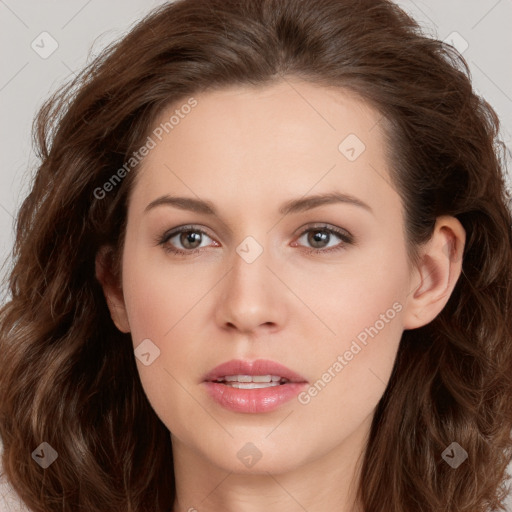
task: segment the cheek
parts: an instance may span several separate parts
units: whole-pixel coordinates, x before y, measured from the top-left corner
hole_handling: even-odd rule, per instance
[[[211,276],[192,265],[173,264],[163,250],[150,256],[142,251],[133,250],[130,254],[128,246],[125,258],[126,264],[123,270],[123,282],[124,296],[134,344],[140,339],[149,338],[164,341],[175,327],[180,323],[199,302],[204,295],[213,285],[215,276]]]
[[[335,328],[336,336],[341,343],[356,339],[363,344],[370,339],[384,339],[396,337],[391,335],[402,331],[401,314],[403,306],[406,276],[390,276],[389,267],[382,271],[374,265],[374,268],[361,270],[361,274],[355,273],[346,277],[339,287],[328,291],[329,301],[328,315],[335,320]]]
[[[190,399],[180,384],[189,376],[192,361],[200,361],[204,347],[194,332],[201,331],[200,325],[210,316],[204,309],[207,300],[203,300],[218,280],[218,273],[209,272],[206,266],[200,269],[198,265],[180,265],[171,263],[163,251],[155,256],[131,246],[127,239],[123,270],[123,281],[124,297],[130,326],[133,345],[135,349],[145,340],[151,340],[156,356],[147,367],[138,360],[137,365],[142,384],[148,398],[159,416],[167,425],[170,416],[176,412],[177,417],[186,417],[189,411],[184,410],[180,416],[180,406],[184,403],[189,403]]]
[[[376,257],[369,258],[359,257],[356,263],[335,269],[325,269],[301,281],[299,292],[307,304],[315,304],[313,310],[323,323],[315,322],[315,331],[325,333],[316,345],[318,349],[314,355],[316,372],[309,388],[300,401],[312,415],[328,415],[333,419],[334,436],[337,422],[341,421],[350,429],[372,412],[384,392],[390,377],[403,330],[402,314],[407,293],[408,274],[406,257],[392,250],[384,250]],[[308,337],[315,339],[312,330]]]
[[[199,356],[191,349],[187,333],[190,329],[187,323],[190,314],[204,293],[204,289],[199,289],[193,285],[198,283],[194,276],[180,270],[153,264],[146,257],[134,257],[132,253],[123,269],[123,285],[125,292],[125,300],[131,331],[132,342],[136,353],[139,345],[145,340],[151,340],[150,349],[150,363],[146,366],[141,360],[137,360],[137,366],[143,389],[153,409],[165,425],[174,432],[185,436],[186,428],[182,433],[183,422],[176,419],[189,417],[191,400],[184,387],[184,378],[181,372],[190,367],[190,361]]]
[[[405,248],[402,253],[391,247],[376,247],[375,251],[355,251],[348,253],[342,263],[323,265],[316,263],[314,268],[293,268],[284,272],[290,272],[286,277],[293,287],[294,292],[307,304],[318,320],[310,323],[324,339],[340,350],[348,343],[359,335],[362,342],[368,329],[374,332],[373,326],[379,331],[379,337],[385,337],[386,332],[400,333],[402,328],[400,314],[406,297],[409,279]]]

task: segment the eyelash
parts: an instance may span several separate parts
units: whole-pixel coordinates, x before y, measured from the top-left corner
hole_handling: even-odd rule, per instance
[[[346,231],[325,225],[310,227],[301,232],[298,238],[310,232],[317,231],[337,235],[342,241],[336,246],[325,249],[319,249],[304,247],[302,248],[309,254],[323,254],[330,253],[345,249],[346,245],[355,244],[352,235]],[[192,225],[183,226],[163,235],[156,240],[157,244],[162,246],[167,253],[171,253],[182,256],[188,256],[202,251],[205,247],[196,248],[191,250],[185,250],[179,249],[166,245],[169,240],[175,236],[185,232],[191,232],[203,234],[211,238],[205,231]]]

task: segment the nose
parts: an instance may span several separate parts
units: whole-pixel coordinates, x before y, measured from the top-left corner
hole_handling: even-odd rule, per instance
[[[223,281],[216,309],[217,322],[223,329],[234,330],[248,334],[256,334],[260,331],[274,332],[281,328],[286,321],[286,294],[282,282],[275,276],[279,274],[276,262],[272,262],[268,251],[264,249],[262,253],[252,262],[235,252],[232,259],[233,265]]]

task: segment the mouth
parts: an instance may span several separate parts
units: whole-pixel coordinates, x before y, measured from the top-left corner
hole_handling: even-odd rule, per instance
[[[226,385],[243,389],[261,388],[268,387],[277,386],[289,383],[303,383],[307,382],[305,378],[280,363],[268,360],[259,359],[254,361],[238,360],[231,360],[221,364],[210,371],[203,379],[207,382],[212,382],[221,383]]]
[[[234,388],[243,389],[259,389],[279,386],[290,382],[291,381],[281,376],[269,375],[229,375],[218,379],[211,381],[229,386]]]
[[[238,413],[258,413],[269,412],[281,406],[292,399],[303,389],[307,382],[302,376],[277,362],[265,360],[246,361],[242,360],[231,360],[216,367],[205,376],[203,380],[210,397],[224,408]]]

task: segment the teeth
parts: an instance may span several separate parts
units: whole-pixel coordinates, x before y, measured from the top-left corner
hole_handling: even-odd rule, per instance
[[[270,375],[256,375],[252,376],[252,382],[256,382],[265,383],[271,382],[272,376]]]
[[[233,375],[231,376],[226,376],[216,380],[220,381],[224,381],[228,383],[276,383],[278,384],[282,381],[287,381],[280,376],[266,375]]]
[[[228,376],[224,377],[224,380],[228,382],[237,382],[235,381],[242,382],[252,382],[252,376],[246,375],[234,375],[232,376]]]
[[[278,386],[281,384],[278,382],[230,382],[228,385],[235,388],[244,389],[255,389],[273,387]]]
[[[221,379],[216,380],[223,380],[227,382],[279,382],[284,378],[276,375],[227,375]]]

